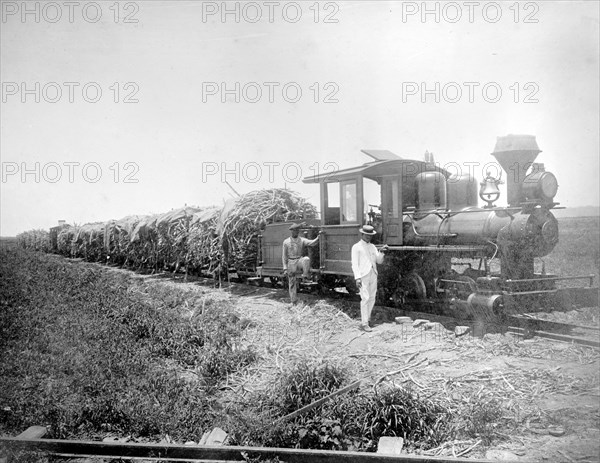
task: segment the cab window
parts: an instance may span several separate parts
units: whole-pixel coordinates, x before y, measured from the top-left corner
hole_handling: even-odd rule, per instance
[[[338,183],[329,184],[325,183],[324,186],[325,190],[324,192],[326,201],[324,205],[324,209],[323,213],[325,225],[340,225],[340,189]]]
[[[363,221],[368,224],[373,225],[375,218],[381,215],[381,188],[377,181],[366,177],[363,177],[363,194],[364,198],[363,205]]]
[[[357,186],[355,181],[341,182],[341,199],[342,219],[342,223],[358,223],[357,204]]]

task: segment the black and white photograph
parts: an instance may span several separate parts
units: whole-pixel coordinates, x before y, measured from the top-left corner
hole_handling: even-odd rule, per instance
[[[600,463],[600,0],[398,1],[0,0],[0,463],[99,463],[173,461],[270,463],[513,462]]]

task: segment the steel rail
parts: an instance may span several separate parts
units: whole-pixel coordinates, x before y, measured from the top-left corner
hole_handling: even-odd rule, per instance
[[[396,455],[389,455],[378,453],[279,448],[236,446],[210,446],[167,444],[105,442],[76,440],[36,439],[16,438],[0,438],[0,445],[5,445],[11,450],[24,450],[45,452],[56,456],[71,457],[106,457],[115,458],[152,459],[160,461],[183,461],[198,460],[210,462],[227,461],[249,461],[243,456],[270,458],[277,457],[289,463],[406,463],[487,463],[491,460],[410,455],[406,454]]]
[[[535,330],[530,330],[526,328],[509,326],[508,331],[526,338],[535,336],[547,339],[565,342],[568,343],[582,345],[596,348],[600,348],[600,341],[596,339],[596,340],[561,334]]]
[[[600,348],[600,339],[597,335],[592,339],[568,335],[563,333],[571,331],[575,328],[582,329],[579,326],[570,324],[517,316],[509,316],[504,320],[485,321],[466,319],[459,319],[446,315],[440,315],[411,310],[398,309],[398,312],[406,316],[412,316],[423,319],[458,325],[477,325],[478,329],[485,333],[491,333],[495,330],[502,332],[510,332],[525,338],[536,336],[542,338],[587,346],[596,348]],[[545,331],[538,328],[543,327],[557,331],[564,331],[562,333]],[[592,331],[597,331],[596,327],[590,328],[582,328]]]

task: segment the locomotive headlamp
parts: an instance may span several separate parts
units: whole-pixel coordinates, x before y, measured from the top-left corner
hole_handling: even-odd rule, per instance
[[[484,208],[490,208],[494,207],[494,202],[499,198],[500,194],[499,190],[498,185],[501,181],[491,176],[489,172],[483,182],[480,183],[481,187],[479,193],[480,198],[484,201],[488,203]]]
[[[539,171],[528,175],[524,180],[522,188],[522,193],[526,200],[533,201],[552,202],[553,198],[556,196],[558,188],[558,183],[556,177],[551,172]]]

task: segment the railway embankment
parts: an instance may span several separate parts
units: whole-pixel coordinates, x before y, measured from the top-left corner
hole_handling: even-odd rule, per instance
[[[100,440],[113,438],[137,442],[169,441],[197,445],[206,431],[218,426],[228,433],[228,443],[238,445],[374,451],[381,436],[402,436],[405,454],[500,458],[540,461],[596,461],[598,456],[599,418],[599,353],[596,349],[537,338],[523,340],[510,334],[477,332],[475,327],[460,336],[442,323],[396,323],[393,309],[376,307],[372,333],[359,332],[356,302],[304,295],[303,303],[290,307],[285,291],[236,285],[214,289],[214,282],[200,280],[184,282],[181,275],[138,275],[125,270],[14,249],[3,249],[1,268],[1,354],[0,427],[3,435],[15,435],[31,425],[47,426],[50,438]],[[597,323],[593,309],[570,313],[570,322]]]

